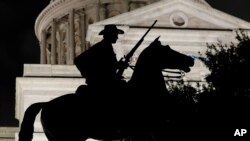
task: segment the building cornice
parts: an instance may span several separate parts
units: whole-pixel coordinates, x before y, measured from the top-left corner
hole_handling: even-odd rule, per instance
[[[194,17],[195,17],[207,22],[211,22],[215,25],[222,28],[223,29],[250,29],[250,23],[237,17],[228,14],[205,4],[200,3],[200,1],[194,0],[162,0],[143,7],[126,13],[98,22],[94,23],[94,25],[103,25],[113,23],[111,24],[115,24],[122,25],[120,24],[131,26],[129,25],[134,25],[137,23],[144,22],[147,20],[154,21],[157,17],[169,14],[174,11],[179,10]],[[150,26],[151,22],[150,23],[146,26]]]
[[[40,13],[35,22],[35,33],[39,41],[41,41],[42,31],[48,27],[54,18],[59,18],[64,16],[68,14],[70,10],[75,9],[79,9],[89,7],[89,6],[97,4],[98,1],[94,0],[58,0],[51,3]]]

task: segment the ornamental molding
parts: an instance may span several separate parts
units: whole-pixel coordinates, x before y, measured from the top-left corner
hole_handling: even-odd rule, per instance
[[[218,29],[227,30],[241,29],[250,30],[250,23],[241,19],[228,14],[213,8],[210,6],[205,5],[193,0],[163,0],[156,2],[138,9],[136,9],[130,12],[124,13],[108,19],[98,22],[94,23],[93,26],[112,24],[132,26],[143,27],[149,27],[156,18],[158,21],[155,27],[170,28],[177,28],[206,29],[214,30]],[[183,26],[175,26],[176,24],[171,23],[171,15],[178,12],[182,14],[180,19],[176,22],[178,25],[180,20],[183,24]]]
[[[97,5],[98,3],[98,1],[94,0],[58,0],[49,4],[40,14],[37,18],[35,22],[35,33],[39,41],[41,41],[42,33],[42,31],[48,27],[51,24],[52,20],[56,18],[59,19],[64,16],[68,14],[70,10],[75,9],[83,9],[91,7],[93,7],[93,5]]]

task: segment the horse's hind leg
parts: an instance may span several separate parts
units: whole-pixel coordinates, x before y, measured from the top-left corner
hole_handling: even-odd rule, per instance
[[[45,132],[46,138],[47,136],[48,141],[56,141],[56,139],[52,136],[49,134]]]
[[[55,129],[51,128],[50,124],[45,124],[44,120],[42,119],[44,118],[41,118],[41,122],[42,124],[43,130],[48,140],[49,141],[83,141],[87,140],[87,136],[86,138],[83,133],[77,130],[76,130],[72,132],[70,131],[72,130],[67,130],[67,127],[64,131],[65,126],[61,128],[60,132],[59,130],[60,129]],[[57,132],[58,130],[59,132]]]
[[[54,136],[50,134],[50,133],[46,128],[45,123],[44,125],[42,118],[41,121],[43,129],[44,132],[46,137],[47,137],[48,141],[55,141],[57,140],[53,137]]]

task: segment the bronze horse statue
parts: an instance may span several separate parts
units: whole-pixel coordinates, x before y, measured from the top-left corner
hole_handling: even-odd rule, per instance
[[[127,86],[122,90],[118,91],[109,98],[105,98],[106,95],[99,97],[95,97],[95,93],[100,91],[89,90],[87,85],[83,88],[84,94],[66,94],[50,101],[32,104],[26,111],[22,122],[19,134],[19,141],[31,141],[33,137],[32,133],[34,130],[33,124],[36,116],[41,109],[41,121],[45,134],[49,141],[83,141],[89,138],[101,140],[116,140],[128,138],[136,140],[149,140],[145,138],[150,138],[153,140],[163,140],[165,125],[167,126],[168,110],[171,108],[169,104],[170,100],[168,94],[162,70],[167,68],[170,69],[178,69],[189,72],[194,63],[193,58],[173,50],[167,45],[162,45],[158,38],[142,51],[135,66],[131,79],[127,82]]]

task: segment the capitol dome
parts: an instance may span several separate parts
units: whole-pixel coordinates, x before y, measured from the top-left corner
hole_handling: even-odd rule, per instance
[[[94,23],[123,13],[128,12],[160,0],[51,0],[49,5],[41,12],[36,21],[35,26],[35,32],[37,37],[40,42],[41,52],[40,54],[41,56],[40,60],[41,64],[66,64],[73,65],[73,59],[82,52],[89,48],[89,44],[85,41],[86,35],[86,30],[89,25]]]

